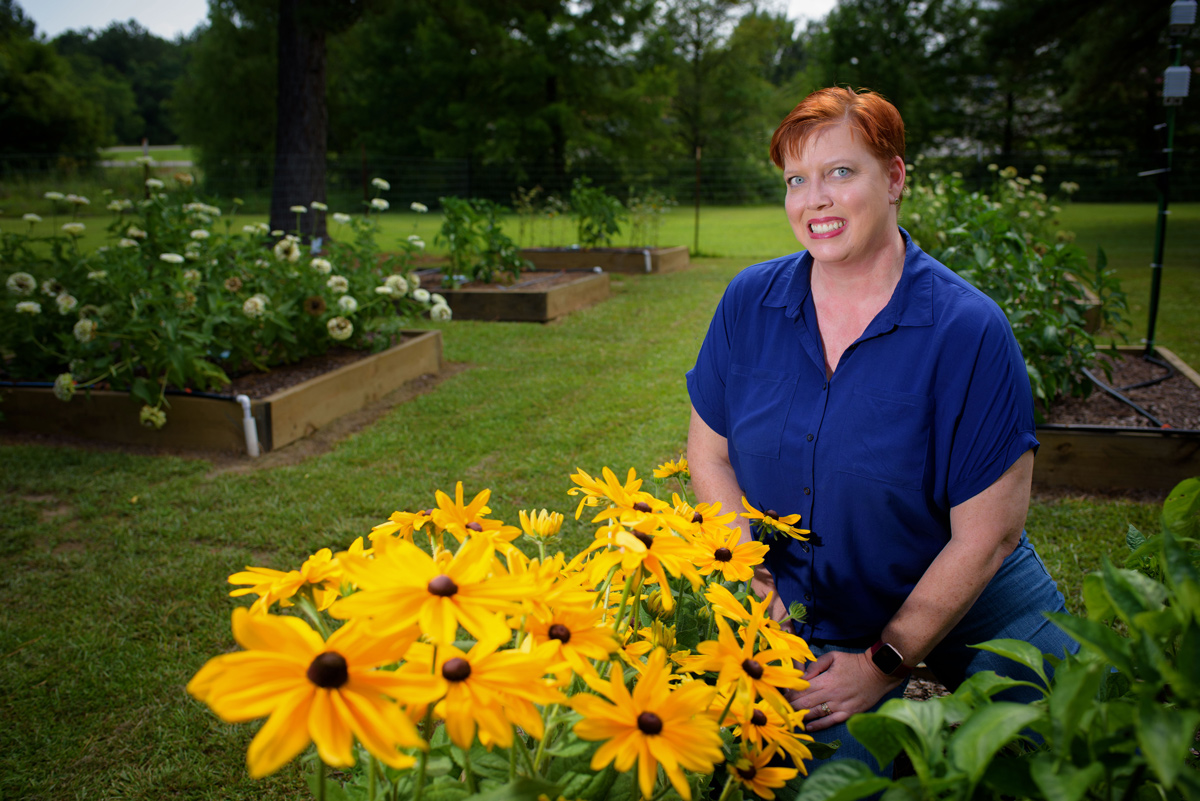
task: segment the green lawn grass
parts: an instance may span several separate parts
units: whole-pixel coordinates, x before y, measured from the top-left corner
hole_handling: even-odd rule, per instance
[[[194,162],[197,157],[196,149],[185,146],[180,146],[162,149],[151,149],[148,154],[157,162],[174,161],[190,161]],[[143,155],[142,149],[138,147],[133,149],[118,149],[102,150],[99,155],[102,160],[113,161],[133,161]]]
[[[204,460],[40,445],[0,445],[0,556],[4,561],[0,615],[0,719],[0,798],[291,799],[306,797],[301,768],[294,764],[264,783],[247,779],[243,755],[255,726],[226,726],[184,694],[185,682],[208,658],[232,648],[227,576],[249,564],[289,570],[320,546],[344,547],[397,509],[430,506],[435,491],[463,480],[468,496],[491,487],[493,516],[514,523],[519,509],[548,507],[568,514],[567,546],[586,543],[591,530],[571,519],[575,501],[565,494],[574,468],[648,471],[684,450],[689,406],[683,379],[727,281],[750,262],[796,249],[781,212],[767,209],[705,210],[702,248],[730,255],[698,259],[691,270],[667,275],[614,276],[610,300],[550,325],[456,322],[443,325],[447,361],[470,366],[324,453],[287,466],[221,472]],[[1109,554],[1120,554],[1129,523],[1154,532],[1158,504],[1091,498],[1034,503],[1027,527],[1075,610],[1083,577]],[[431,242],[436,216],[385,215],[385,235],[400,238],[416,230]]]

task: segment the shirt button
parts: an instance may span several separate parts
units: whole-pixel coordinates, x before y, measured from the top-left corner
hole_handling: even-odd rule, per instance
[[[808,496],[809,495],[811,494],[811,489],[807,487],[805,487],[803,491],[804,495]]]
[[[812,598],[811,595],[806,593],[804,596],[804,600],[807,601],[811,602]]]
[[[822,390],[827,390],[828,384],[828,382],[824,382],[826,383],[823,383]]]
[[[807,441],[811,442],[814,438],[813,434],[808,434],[806,438],[808,440]]]
[[[807,554],[810,550],[810,546],[806,543],[801,543],[801,549]]]

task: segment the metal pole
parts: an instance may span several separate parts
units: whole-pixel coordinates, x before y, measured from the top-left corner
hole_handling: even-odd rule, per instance
[[[1170,104],[1167,108],[1166,139],[1164,153],[1164,168],[1143,174],[1157,174],[1159,199],[1155,238],[1154,256],[1151,265],[1151,289],[1148,326],[1144,356],[1152,356],[1154,352],[1156,321],[1159,303],[1169,200],[1169,187],[1173,153],[1173,142],[1177,107]],[[1172,46],[1174,53],[1173,66],[1181,66],[1182,43],[1173,36]]]

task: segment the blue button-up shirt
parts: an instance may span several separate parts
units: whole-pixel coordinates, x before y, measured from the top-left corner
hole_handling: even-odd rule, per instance
[[[806,251],[752,266],[733,278],[719,305],[687,383],[693,407],[712,430],[728,439],[731,465],[750,504],[761,510],[803,515],[798,526],[812,530],[809,542],[773,539],[767,562],[784,603],[802,602],[809,611],[801,635],[824,640],[872,638],[882,630],[950,538],[950,510],[994,483],[1024,452],[1037,447],[1031,390],[1025,365],[1005,315],[992,300],[919,249],[902,230],[907,248],[902,276],[889,302],[844,354],[828,380],[810,285],[811,257]]]

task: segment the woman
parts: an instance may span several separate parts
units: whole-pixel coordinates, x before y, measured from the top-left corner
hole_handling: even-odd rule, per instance
[[[735,277],[725,292],[687,382],[693,405],[687,458],[699,500],[742,510],[741,498],[777,516],[799,513],[809,541],[776,540],[753,585],[760,597],[775,589],[777,617],[798,601],[807,611],[796,627],[819,658],[807,667],[808,688],[792,697],[796,708],[809,710],[805,726],[819,741],[843,743],[838,755],[875,763],[844,726],[849,717],[901,695],[910,669],[923,661],[951,688],[981,669],[1032,679],[1011,661],[968,647],[995,638],[1020,638],[1056,655],[1073,642],[1044,618],[1043,611],[1063,611],[1063,600],[1024,533],[1036,443],[1029,376],[1007,320],[995,303],[920,250],[897,224],[906,175],[903,123],[896,109],[879,95],[832,87],[811,94],[786,117],[772,139],[771,157],[784,171],[787,216],[804,251],[751,267]],[[1013,697],[1030,701],[1041,695],[1031,690]],[[752,536],[743,519],[743,540]]]

